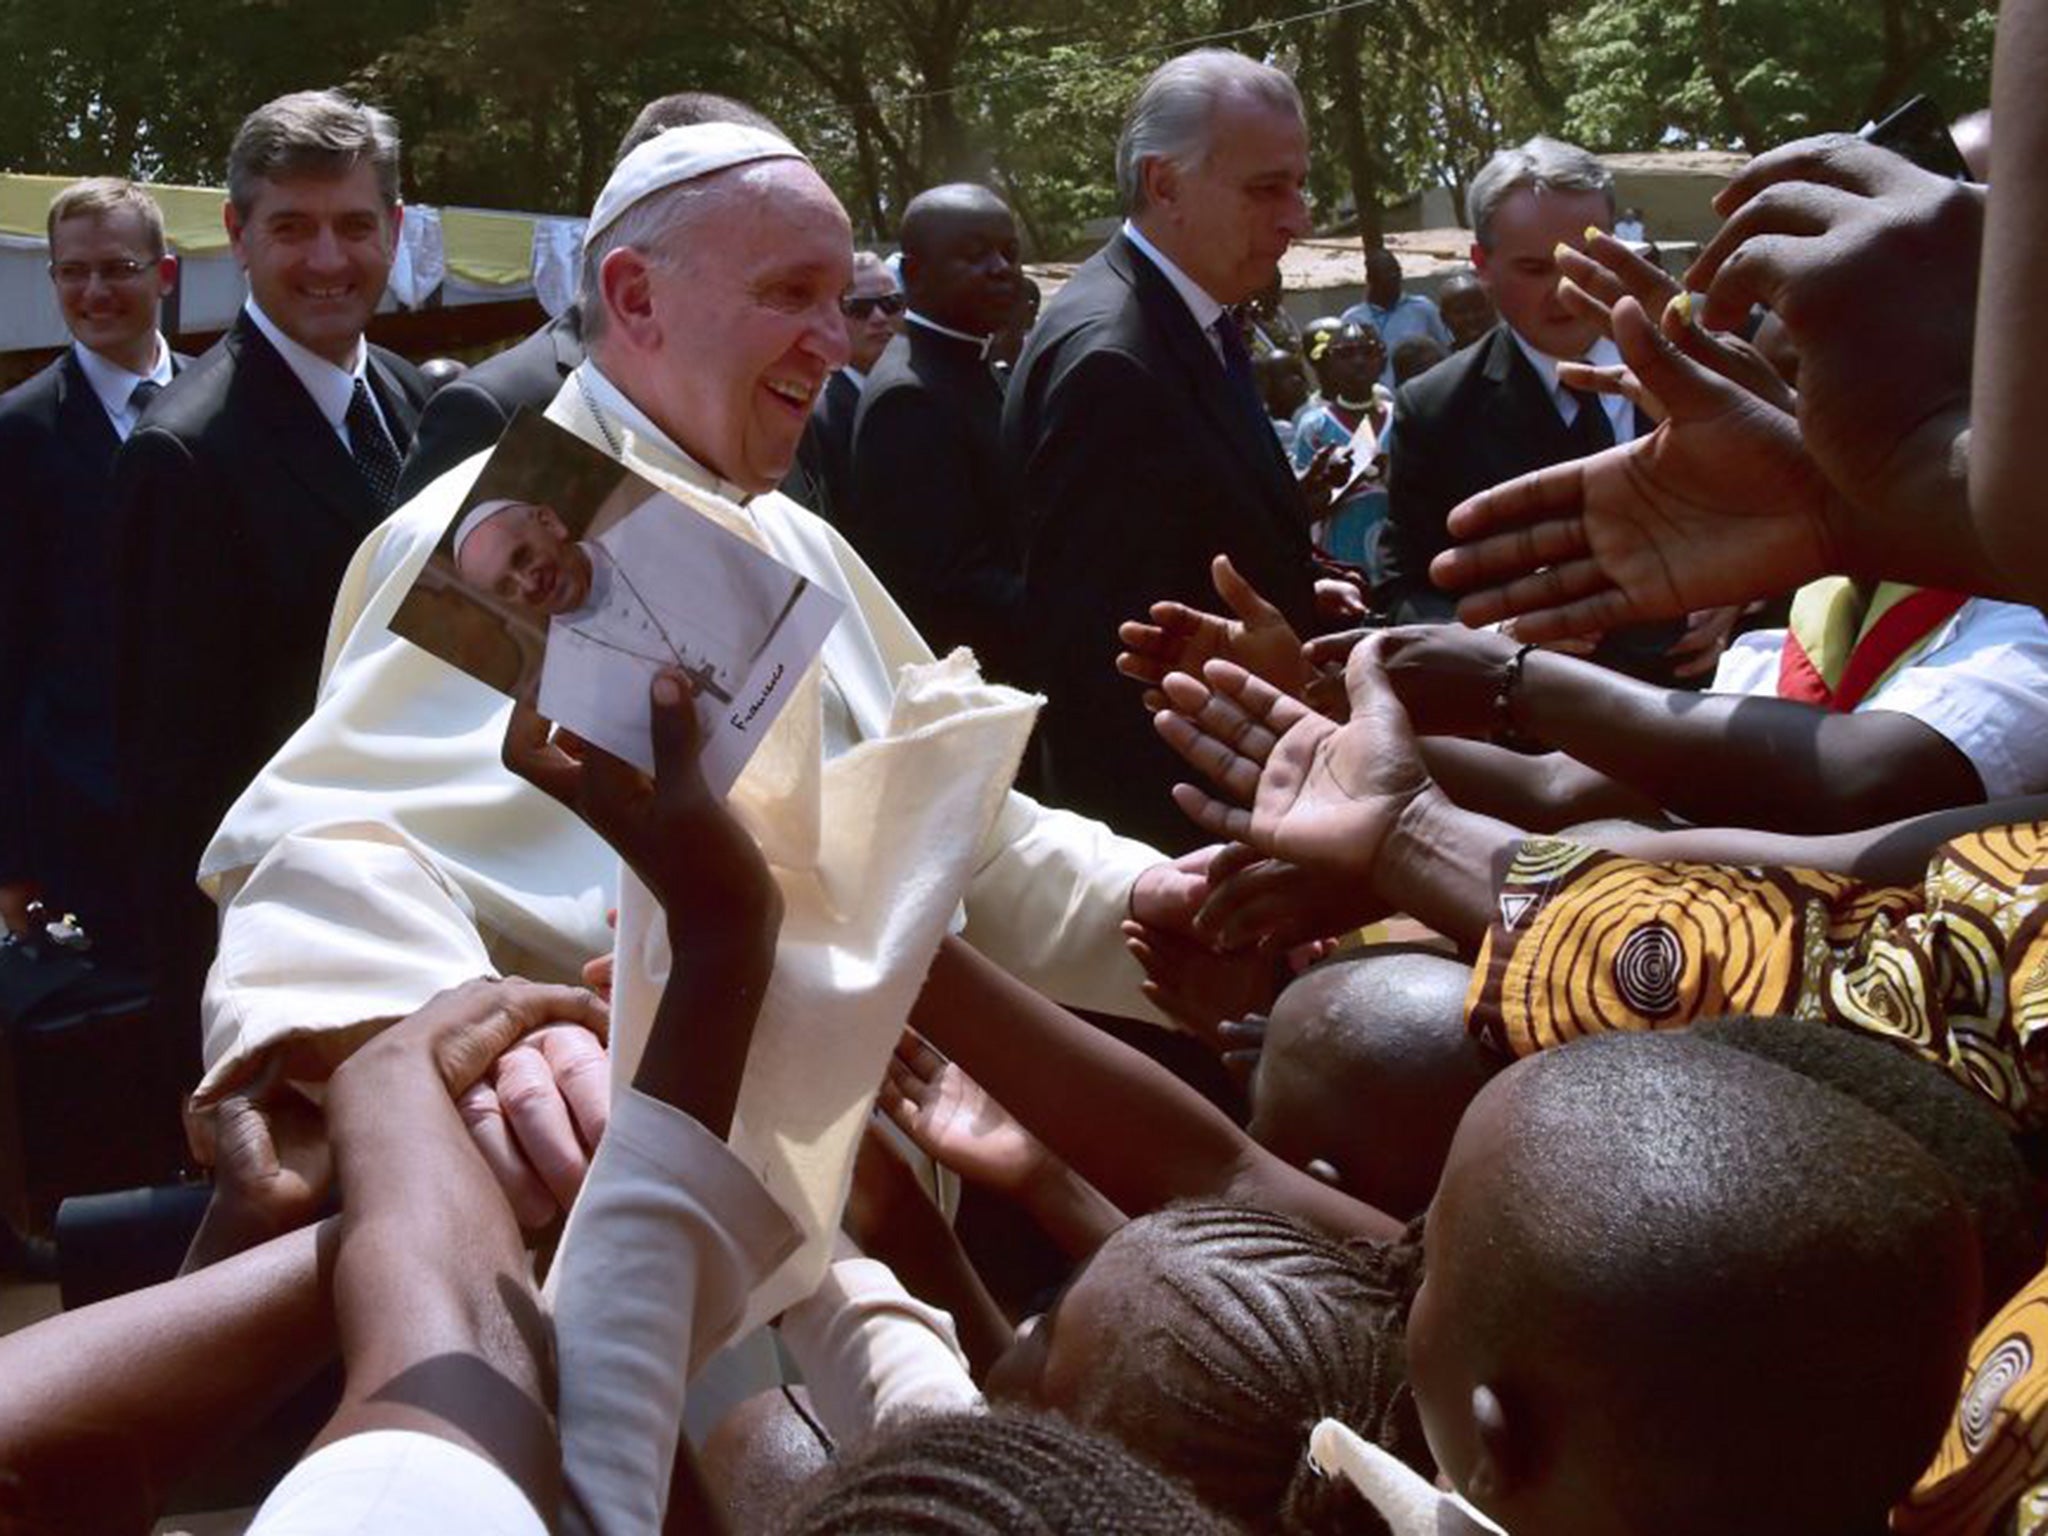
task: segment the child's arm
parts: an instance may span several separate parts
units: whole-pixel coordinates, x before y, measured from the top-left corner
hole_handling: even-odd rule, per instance
[[[1259,1146],[1221,1112],[1157,1064],[1032,991],[957,939],[945,939],[911,1019],[917,1031],[957,1062],[1044,1142],[1121,1210],[1138,1215],[1182,1198],[1234,1199],[1294,1215],[1339,1237],[1400,1238],[1403,1224],[1282,1162]]]
[[[959,1067],[907,1030],[896,1050],[878,1094],[878,1108],[937,1163],[1018,1203],[1070,1258],[1088,1257],[1128,1218],[1031,1133]]]
[[[738,1324],[749,1292],[797,1245],[797,1228],[723,1142],[730,1126],[759,1009],[772,972],[781,908],[780,893],[758,848],[702,780],[697,723],[687,680],[669,671],[653,684],[654,779],[518,710],[506,741],[507,764],[581,815],[618,852],[661,901],[673,962],[631,1090],[620,1097],[571,1222],[561,1261],[556,1311],[565,1531],[640,1533],[662,1529],[688,1374]]]

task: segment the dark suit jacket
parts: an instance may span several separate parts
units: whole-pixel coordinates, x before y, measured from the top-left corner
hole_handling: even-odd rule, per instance
[[[818,398],[798,448],[796,461],[780,490],[836,525],[842,525],[851,495],[850,479],[854,426],[863,391],[843,370],[835,370]]]
[[[185,981],[213,947],[211,906],[192,887],[197,861],[227,807],[313,707],[330,614],[340,578],[360,542],[385,516],[344,445],[281,357],[245,314],[221,342],[156,399],[115,463],[115,497],[120,535],[117,722],[122,787],[138,828],[137,865],[157,959]],[[374,346],[367,366],[372,389],[401,454],[411,442],[425,391],[416,369]]]
[[[518,343],[474,366],[433,394],[419,420],[415,438],[405,460],[394,505],[403,505],[446,471],[494,445],[520,407],[543,409],[552,401],[565,378],[586,356],[580,330],[580,310],[573,304],[559,316]]]
[[[77,912],[102,949],[132,953],[136,926],[135,901],[127,886],[127,846],[117,818],[113,693],[114,536],[111,487],[119,439],[73,350],[68,347],[53,363],[0,398],[0,620],[0,882],[34,880],[55,908]],[[191,360],[173,353],[173,370],[182,370]]]
[[[1315,626],[1311,548],[1294,479],[1270,425],[1234,397],[1212,345],[1163,274],[1120,235],[1084,265],[1048,305],[1013,373],[1003,416],[1004,463],[1020,513],[1037,682],[1050,696],[1041,724],[1041,781],[1047,797],[1170,850],[1193,846],[1201,836],[1171,802],[1168,788],[1191,770],[1157,739],[1134,684],[1114,671],[1120,621],[1143,618],[1154,601],[1172,598],[1212,612],[1220,606],[1208,569],[1214,554],[1229,553],[1240,572],[1274,602],[1306,636]]]
[[[884,351],[861,394],[853,433],[851,499],[838,525],[940,655],[963,643],[975,650],[988,677],[1016,681],[1024,591],[1021,553],[1014,540],[1000,455],[1002,393],[979,348],[911,323]]]
[[[1383,577],[1375,596],[1402,622],[1434,622],[1453,618],[1456,598],[1434,587],[1428,576],[1429,562],[1452,542],[1445,528],[1449,513],[1468,497],[1534,470],[1569,460],[1578,452],[1552,398],[1505,324],[1399,389],[1389,439],[1389,510],[1382,538]],[[1614,632],[1594,658],[1636,676],[1668,683],[1668,666],[1661,654],[1682,632],[1682,624],[1656,624]]]

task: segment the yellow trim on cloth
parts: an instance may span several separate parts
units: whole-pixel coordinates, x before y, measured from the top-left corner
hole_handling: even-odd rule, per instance
[[[451,208],[442,210],[441,219],[448,274],[465,282],[487,287],[520,287],[532,284],[536,219],[528,215]]]

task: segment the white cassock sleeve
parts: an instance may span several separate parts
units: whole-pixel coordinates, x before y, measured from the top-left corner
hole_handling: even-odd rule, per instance
[[[797,1228],[723,1142],[675,1108],[626,1088],[615,1099],[613,1115],[578,1203],[579,1242],[563,1245],[554,1302],[565,1493],[561,1529],[576,1536],[639,1536],[661,1530],[689,1372],[732,1337],[752,1289],[797,1246]]]

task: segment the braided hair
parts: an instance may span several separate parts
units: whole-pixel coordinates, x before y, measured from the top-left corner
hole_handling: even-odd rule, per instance
[[[910,1532],[970,1536],[1088,1536],[1107,1531],[1132,1536],[1226,1536],[1233,1527],[1200,1504],[1185,1487],[1141,1462],[1115,1443],[1051,1416],[1006,1412],[912,1418],[878,1437],[811,1485],[779,1528],[787,1536],[810,1536],[814,1533]]]
[[[1145,1245],[1153,1294],[1130,1299],[1132,1323],[1075,1408],[1082,1421],[1115,1435],[1162,1469],[1187,1480],[1210,1504],[1255,1529],[1284,1533],[1382,1532],[1380,1519],[1340,1480],[1323,1480],[1304,1454],[1311,1429],[1322,1418],[1335,1417],[1412,1465],[1432,1468],[1405,1376],[1401,1326],[1420,1279],[1419,1244],[1341,1243],[1281,1214],[1239,1204],[1203,1202],[1172,1206],[1132,1222],[1118,1237]]]

